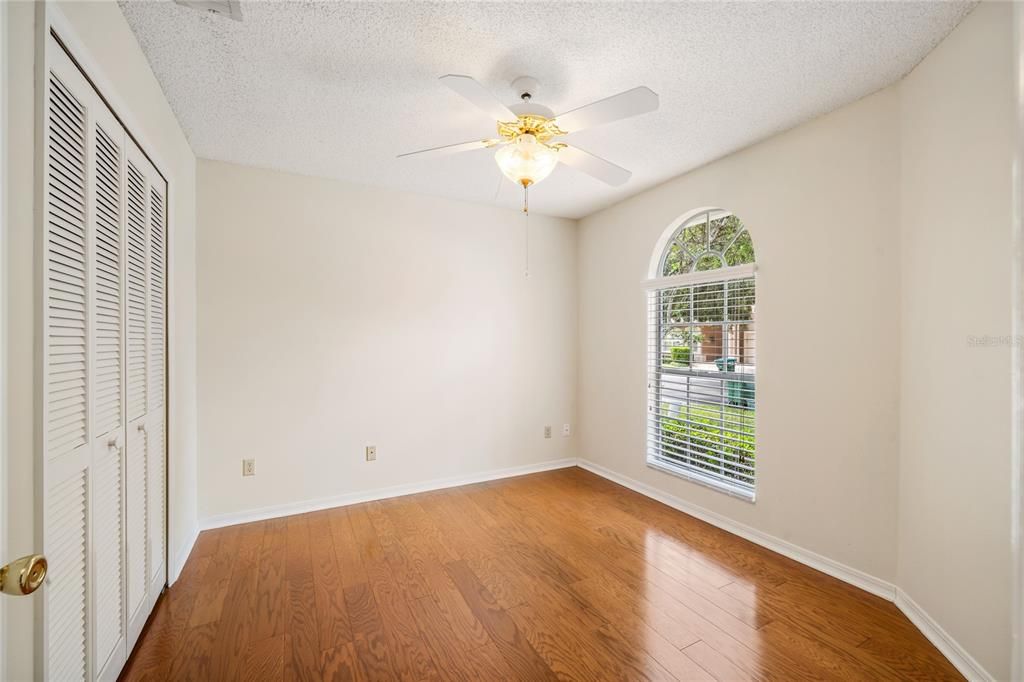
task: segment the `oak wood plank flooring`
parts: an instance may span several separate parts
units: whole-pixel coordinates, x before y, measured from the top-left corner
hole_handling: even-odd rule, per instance
[[[359,662],[353,642],[350,641],[323,651],[321,659],[321,675],[323,679],[342,682],[368,679]]]
[[[320,679],[321,663],[321,649],[319,645],[319,629],[315,599],[312,556],[310,545],[308,515],[295,515],[287,518],[286,533],[286,553],[285,583],[287,588],[289,616],[286,635],[285,680],[316,681]]]
[[[329,514],[325,512],[316,512],[309,515],[309,528],[311,541],[311,554],[313,565],[313,578],[320,650],[325,652],[352,642],[352,632],[344,602]]]
[[[485,627],[516,677],[535,680],[556,679],[556,675],[525,638],[509,614],[501,608],[464,562],[453,562],[447,565],[451,577],[471,609]]]
[[[256,615],[251,636],[255,642],[285,634],[287,628],[288,608],[288,597],[285,581],[286,520],[282,519],[274,519],[266,522],[263,539],[261,544],[258,568],[257,599]]]
[[[362,559],[355,541],[347,508],[336,508],[327,511],[341,584],[345,588],[367,583],[368,579]]]
[[[267,639],[250,642],[244,659],[241,663],[242,671],[238,679],[244,682],[258,682],[264,680],[283,680],[284,668],[284,661],[285,635],[278,635]]]
[[[237,526],[223,530],[216,554],[211,557],[211,562],[207,575],[200,588],[188,625],[193,628],[204,624],[217,621],[221,615],[224,601],[227,595],[230,585],[234,559],[236,558],[236,550],[241,529]]]
[[[401,567],[405,578],[408,574],[409,565],[403,555],[401,559],[394,560],[401,552],[401,548],[389,538],[386,550],[369,517],[374,507],[364,504],[350,507],[350,519],[355,539],[363,554],[363,563],[369,579],[369,587],[375,602],[379,619],[386,634],[396,673],[402,680],[431,680],[439,678],[428,651],[409,612],[405,597],[418,598],[425,595],[419,587],[411,591],[401,589],[392,571],[392,560]]]
[[[799,680],[961,680],[956,670],[892,604],[580,469],[571,468],[207,531],[200,535],[177,583],[163,594],[120,678],[127,680],[454,680]]]
[[[399,675],[398,667],[390,640],[384,629],[376,603],[368,583],[362,583],[343,589],[345,601],[353,633],[353,644],[359,665],[370,679],[397,679]]]

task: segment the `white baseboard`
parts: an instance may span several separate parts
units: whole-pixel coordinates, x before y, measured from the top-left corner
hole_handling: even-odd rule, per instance
[[[940,652],[971,682],[990,682],[995,679],[924,610],[896,585],[856,569],[693,504],[641,482],[584,459],[580,458],[577,465],[582,468],[715,526],[894,603]]]
[[[579,459],[578,466],[731,533],[890,601],[895,600],[896,588],[893,584],[824,556],[701,507],[584,459]]]
[[[453,487],[575,466],[577,461],[574,457],[538,463],[433,480],[350,493],[329,497],[271,506],[233,513],[212,516],[200,521],[200,529],[205,530],[337,507]]]
[[[200,531],[200,527],[195,527],[189,534],[185,543],[179,551],[170,565],[168,575],[168,586],[173,585],[179,577],[188,558],[197,540]]]
[[[895,604],[935,647],[971,682],[993,682],[995,678],[991,675],[951,636],[925,611],[908,595],[901,589],[897,588]]]

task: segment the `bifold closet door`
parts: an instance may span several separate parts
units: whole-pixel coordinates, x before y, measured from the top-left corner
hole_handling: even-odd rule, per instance
[[[127,316],[126,320],[127,360],[127,553],[129,648],[134,645],[164,583],[165,567],[165,422],[164,415],[166,326],[164,321],[166,185],[137,147],[129,139],[126,169],[127,221]]]
[[[43,363],[42,391],[43,433],[43,544],[51,569],[42,593],[44,614],[44,677],[57,680],[115,678],[127,656],[124,604],[124,538],[123,283],[123,130],[62,49],[49,44],[46,104],[48,125],[44,126],[45,172],[43,262]]]
[[[116,679],[126,659],[126,640],[124,548],[125,450],[124,380],[123,230],[124,226],[123,171],[125,135],[118,122],[102,102],[96,102],[91,126],[93,158],[90,175],[91,197],[91,231],[92,293],[90,329],[93,346],[91,387],[93,392],[93,424],[96,432],[91,473],[91,545],[90,560],[92,659],[96,679]]]
[[[148,590],[154,604],[166,582],[166,493],[167,489],[166,472],[166,360],[167,336],[166,311],[166,183],[152,168],[148,181],[149,222],[148,226],[149,278],[147,293],[148,314],[147,367],[149,373],[147,399],[147,480]]]
[[[42,295],[40,384],[42,469],[42,546],[51,567],[43,590],[42,676],[54,680],[115,680],[165,584],[166,446],[165,398],[166,184],[60,45],[51,37],[47,43],[43,133],[44,169],[41,287]]]

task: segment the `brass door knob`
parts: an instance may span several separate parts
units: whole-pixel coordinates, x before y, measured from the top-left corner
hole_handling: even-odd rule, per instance
[[[43,582],[47,573],[47,559],[42,555],[34,554],[22,557],[0,568],[0,591],[12,595],[18,596],[30,594],[36,590]]]

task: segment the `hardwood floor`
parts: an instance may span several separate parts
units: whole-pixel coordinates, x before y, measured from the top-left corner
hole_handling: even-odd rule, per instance
[[[121,678],[129,680],[399,680],[626,680],[962,679],[954,668],[892,604],[581,470],[573,468],[202,532],[178,582],[163,595]]]

